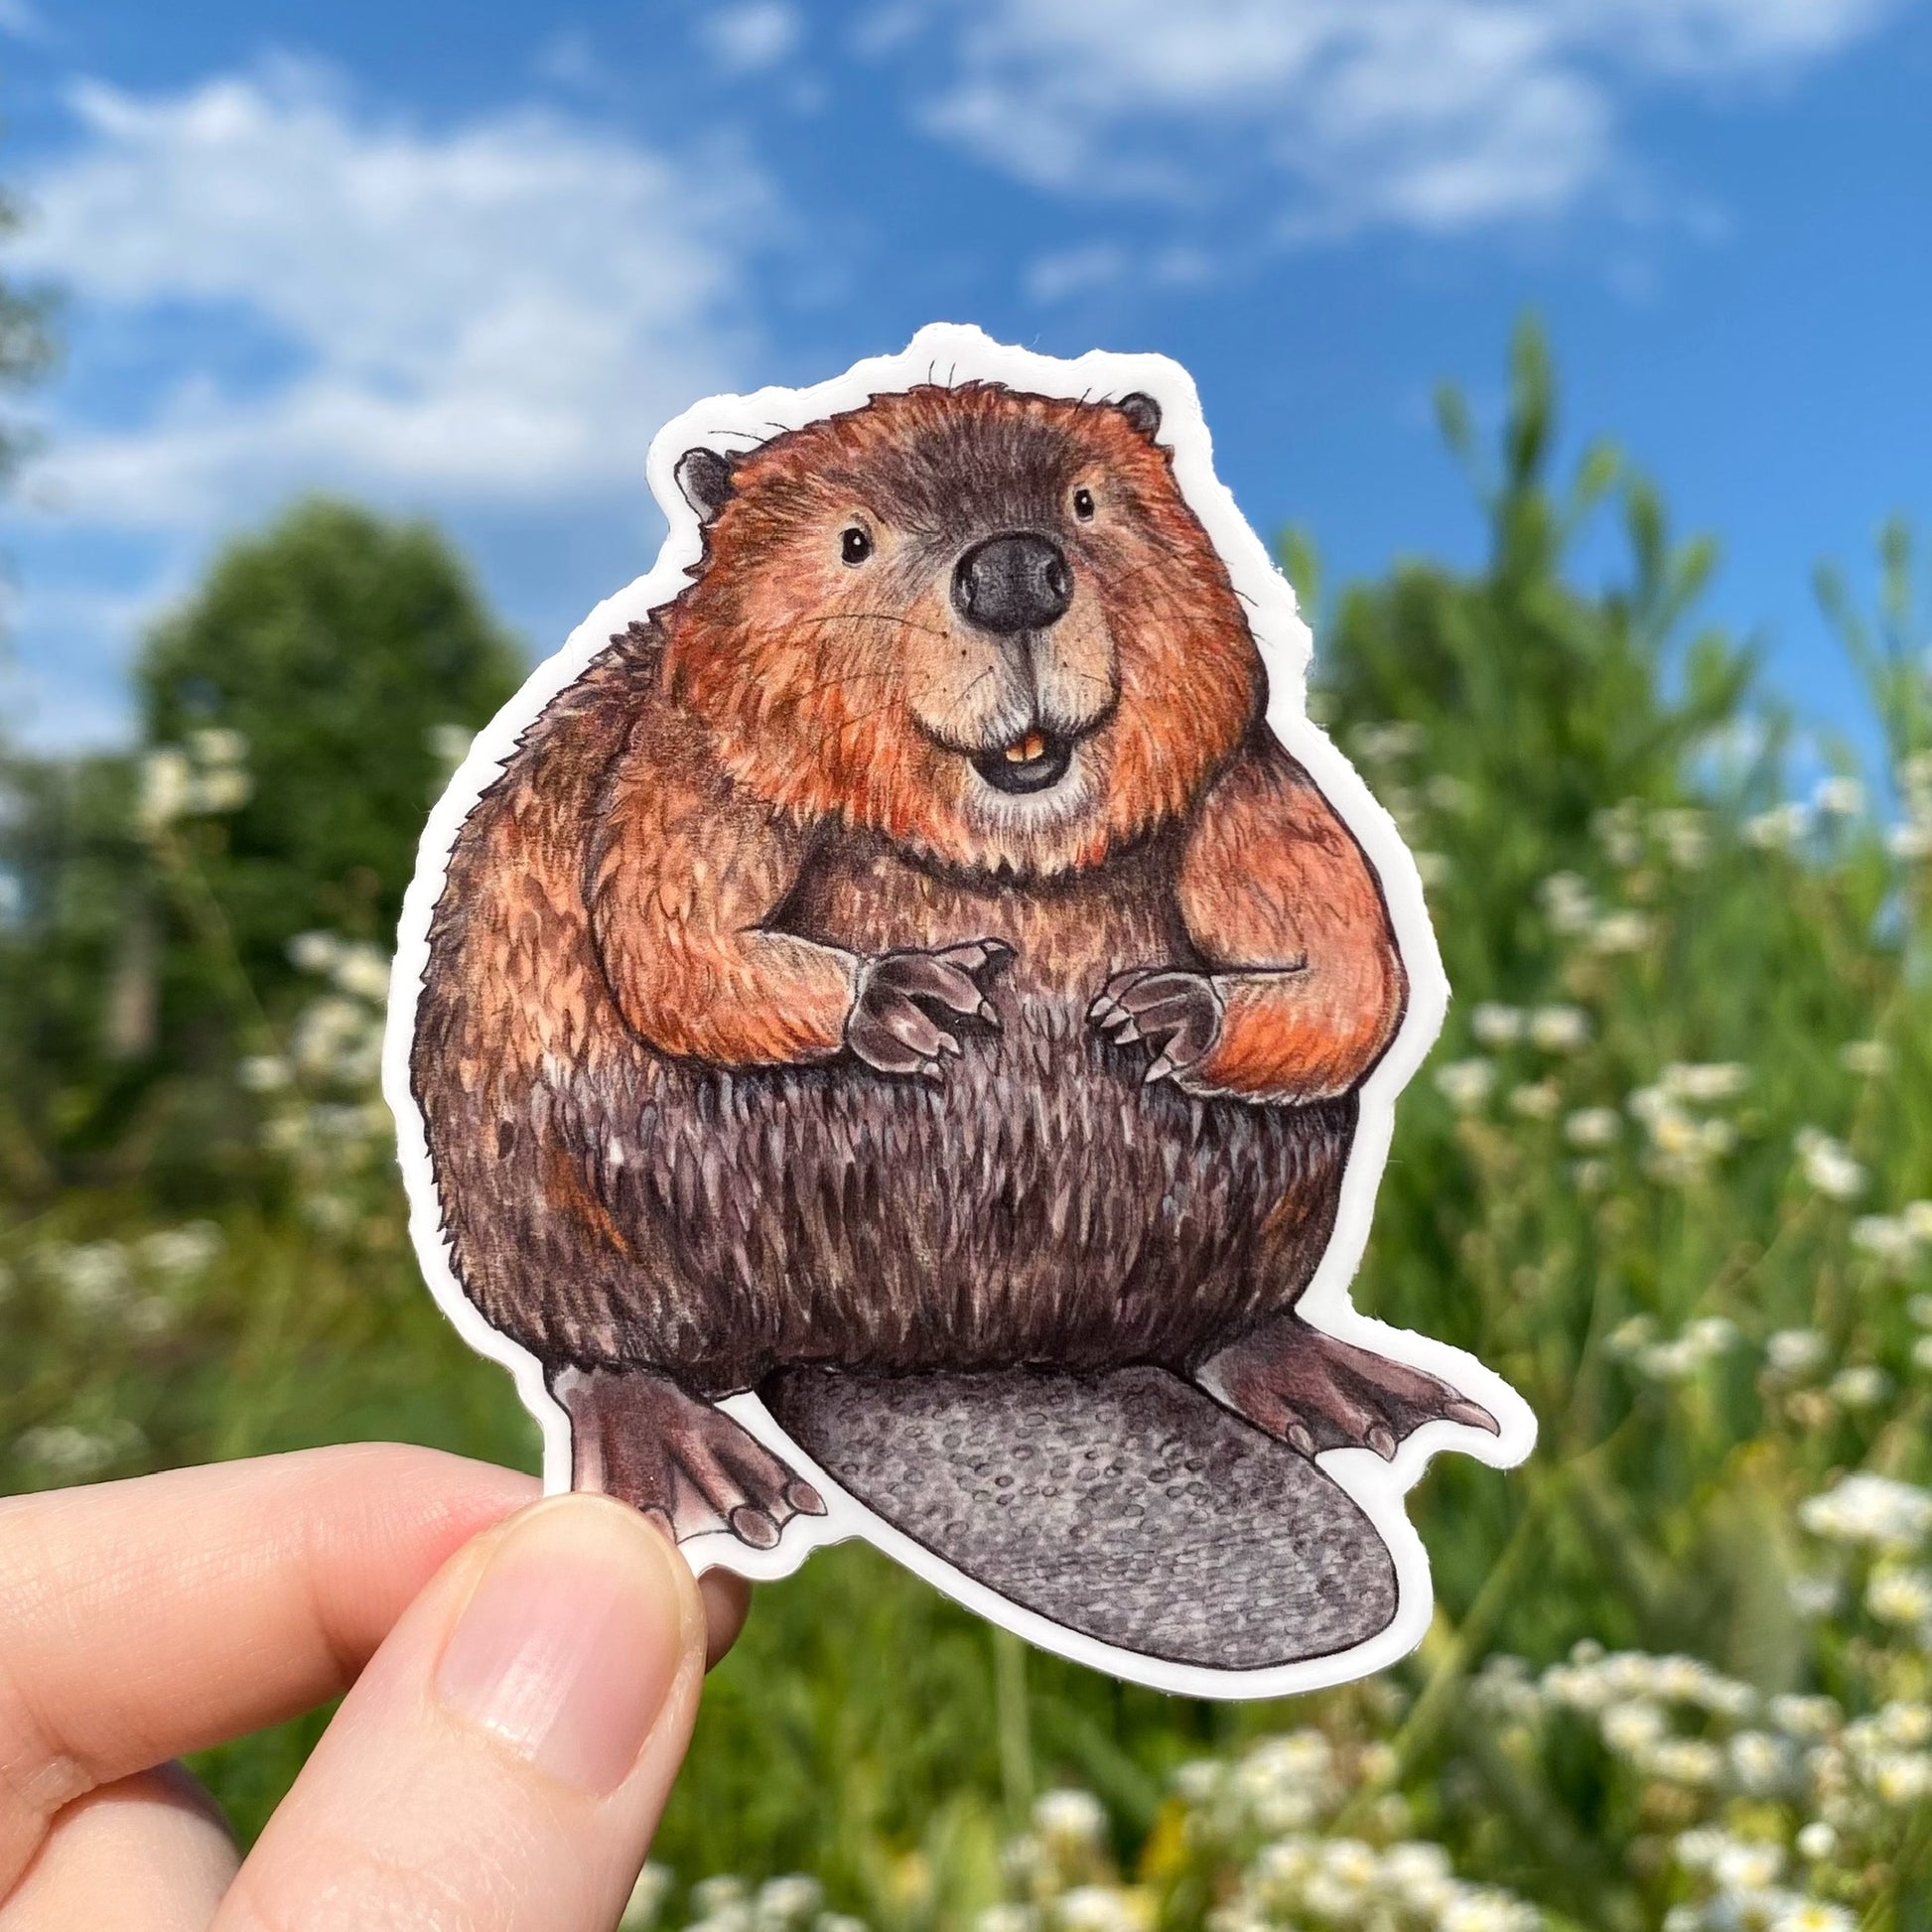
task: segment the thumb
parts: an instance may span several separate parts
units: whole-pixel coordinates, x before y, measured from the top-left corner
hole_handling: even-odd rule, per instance
[[[461,1551],[423,1591],[367,1666],[245,1864],[214,1921],[215,1932],[301,1926],[307,1932],[407,1924],[449,1932],[608,1932],[621,1915],[688,1740],[704,1669],[706,1615],[685,1562],[636,1512],[603,1498],[575,1495],[538,1502]]]

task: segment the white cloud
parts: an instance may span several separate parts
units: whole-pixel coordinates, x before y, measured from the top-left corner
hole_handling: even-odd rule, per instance
[[[1117,281],[1128,267],[1126,252],[1112,243],[1095,243],[1045,255],[1033,262],[1026,276],[1026,292],[1036,301],[1051,303],[1089,292]]]
[[[322,483],[435,502],[557,503],[612,484],[636,488],[648,435],[667,414],[736,376],[748,358],[742,273],[766,224],[765,193],[747,165],[718,155],[670,160],[621,137],[528,111],[432,134],[374,117],[316,69],[287,66],[149,97],[89,82],[72,95],[82,139],[24,184],[35,220],[15,251],[19,266],[62,281],[80,302],[133,318],[186,304],[207,315],[200,365],[184,366],[152,414],[136,424],[58,423],[46,471],[80,523],[191,529],[257,514],[295,486]],[[292,373],[265,389],[232,381],[219,356],[236,342],[235,319],[286,351]]]
[[[1899,0],[931,0],[930,15],[952,35],[953,78],[924,108],[928,125],[1008,172],[1054,191],[1198,202],[1226,183],[1271,177],[1287,189],[1288,228],[1320,233],[1382,221],[1436,232],[1562,210],[1615,176],[1617,105],[1637,87],[1785,74],[1871,32]]]
[[[803,23],[795,7],[780,0],[751,0],[750,4],[728,7],[707,15],[700,27],[700,37],[717,63],[729,72],[760,71],[777,65],[795,50],[802,37]]]

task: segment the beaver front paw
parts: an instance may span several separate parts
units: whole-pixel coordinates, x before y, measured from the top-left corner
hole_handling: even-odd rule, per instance
[[[610,1495],[654,1518],[675,1542],[722,1529],[758,1551],[773,1548],[793,1515],[825,1515],[819,1493],[721,1410],[682,1389],[668,1376],[654,1370],[570,1369],[558,1373],[551,1386],[571,1418],[574,1488]]]
[[[1196,1377],[1201,1386],[1241,1417],[1310,1457],[1328,1449],[1364,1447],[1391,1460],[1400,1442],[1426,1423],[1444,1419],[1498,1435],[1498,1424],[1489,1412],[1435,1376],[1337,1339],[1293,1316],[1273,1321],[1209,1359]]]
[[[1210,1051],[1220,1037],[1224,1005],[1208,977],[1181,969],[1136,968],[1113,976],[1091,1004],[1088,1021],[1121,1046],[1144,1040],[1159,1048],[1144,1076],[1146,1085],[1186,1073]]]
[[[935,1080],[943,1078],[942,1057],[960,1054],[960,1042],[922,1010],[921,1002],[998,1026],[994,1011],[976,976],[997,971],[1013,954],[1013,947],[996,938],[985,938],[928,951],[905,948],[868,959],[861,971],[857,993],[845,1029],[845,1042],[859,1059],[876,1070],[897,1074],[916,1073]]]

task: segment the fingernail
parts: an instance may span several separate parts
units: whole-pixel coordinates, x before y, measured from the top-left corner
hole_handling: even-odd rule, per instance
[[[533,1508],[498,1544],[447,1643],[435,1677],[435,1694],[446,1709],[490,1733],[531,1764],[581,1792],[599,1797],[617,1789],[633,1766],[672,1688],[685,1647],[684,1604],[671,1550],[638,1519],[624,1520],[610,1503],[562,1498]]]

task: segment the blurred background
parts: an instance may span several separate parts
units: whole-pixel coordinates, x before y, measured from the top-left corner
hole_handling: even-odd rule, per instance
[[[591,605],[647,567],[662,531],[640,474],[657,423],[712,389],[819,379],[942,317],[1048,349],[1161,348],[1194,369],[1223,475],[1294,580],[1320,643],[1311,703],[1398,816],[1423,865],[1457,1000],[1441,1047],[1407,1098],[1357,1305],[1472,1348],[1522,1388],[1544,1423],[1534,1462],[1508,1477],[1446,1457],[1412,1499],[1435,1563],[1440,1610],[1418,1656],[1360,1687],[1284,1704],[1216,1708],[1124,1688],[1001,1638],[862,1548],[829,1552],[760,1596],[745,1641],[713,1680],[690,1767],[627,1920],[732,1932],[1263,1932],[1279,1927],[1833,1932],[1932,1926],[1932,592],[1913,545],[1932,515],[1932,10],[1894,0],[876,0],[848,5],[259,4],[0,0],[5,661],[0,667],[0,1487],[24,1489],[353,1437],[401,1437],[532,1466],[536,1444],[503,1376],[454,1341],[410,1258],[374,1071],[391,931],[424,812],[476,729]],[[198,1763],[246,1833],[284,1790],[326,1712]]]

